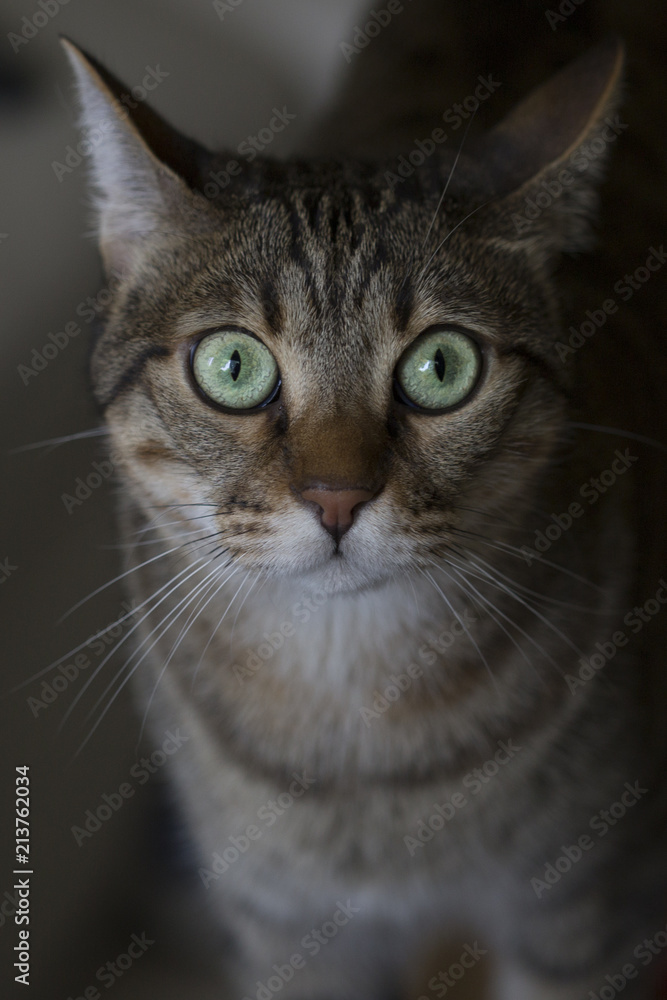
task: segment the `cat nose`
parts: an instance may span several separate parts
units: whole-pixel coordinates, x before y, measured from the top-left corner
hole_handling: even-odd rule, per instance
[[[347,530],[352,526],[354,514],[360,506],[373,499],[378,493],[367,489],[359,488],[333,488],[322,485],[301,490],[300,495],[304,500],[315,503],[320,509],[321,524],[338,541]]]

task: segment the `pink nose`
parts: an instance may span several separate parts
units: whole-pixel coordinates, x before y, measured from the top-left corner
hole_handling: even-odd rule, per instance
[[[361,505],[373,499],[375,493],[369,490],[357,488],[351,489],[339,489],[320,486],[301,490],[301,495],[304,500],[315,503],[321,510],[321,524],[339,541],[342,536],[352,525],[354,511]]]

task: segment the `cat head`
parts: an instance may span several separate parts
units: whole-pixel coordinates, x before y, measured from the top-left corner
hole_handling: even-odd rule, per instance
[[[127,491],[151,519],[168,507],[174,531],[197,514],[230,556],[247,569],[278,577],[301,577],[333,592],[369,587],[426,564],[462,539],[481,511],[512,511],[533,491],[561,438],[570,391],[552,350],[559,333],[558,298],[551,275],[558,254],[585,247],[595,192],[613,134],[612,112],[623,60],[618,44],[610,42],[590,51],[524,100],[509,117],[459,155],[437,151],[403,183],[395,183],[395,162],[279,162],[258,156],[212,190],[210,179],[229,162],[171,130],[145,103],[123,101],[124,88],[99,64],[66,41],[78,84],[85,126],[100,137],[91,151],[101,252],[116,291],[91,359],[94,390],[110,428],[113,455]]]

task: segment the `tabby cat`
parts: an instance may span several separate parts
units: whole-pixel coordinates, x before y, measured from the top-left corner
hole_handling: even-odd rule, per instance
[[[130,551],[127,580],[142,615],[130,631],[135,646],[117,683],[132,677],[141,714],[157,740],[178,727],[188,738],[173,759],[174,791],[195,859],[198,913],[214,943],[221,997],[299,1000],[382,1000],[404,997],[417,960],[452,927],[468,929],[460,967],[470,968],[488,951],[494,956],[493,997],[504,1000],[589,1000],[623,984],[624,998],[652,998],[658,961],[643,962],[639,948],[665,930],[664,803],[658,795],[660,760],[644,703],[649,674],[636,634],[654,611],[631,612],[638,603],[667,600],[659,573],[652,591],[637,596],[635,510],[637,441],[589,430],[606,405],[604,369],[586,396],[556,348],[564,343],[561,256],[588,249],[598,183],[624,129],[618,112],[623,50],[612,40],[584,52],[487,132],[399,161],[396,133],[373,136],[374,155],[276,161],[259,155],[212,192],[210,179],[230,161],[179,135],[144,104],[120,104],[125,89],[96,61],[66,41],[83,108],[83,123],[103,136],[92,152],[101,252],[107,272],[122,276],[91,357],[93,387],[108,426],[112,460],[121,484],[121,531]],[[428,986],[428,997],[443,996],[443,977]]]

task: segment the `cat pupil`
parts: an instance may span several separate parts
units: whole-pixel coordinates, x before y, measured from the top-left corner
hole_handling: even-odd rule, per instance
[[[435,371],[438,378],[441,382],[443,381],[445,372],[445,361],[444,356],[440,348],[438,348],[435,354],[434,359]]]
[[[241,360],[239,352],[235,349],[232,354],[227,366],[226,366],[230,373],[233,381],[236,381],[239,377],[241,365]]]

